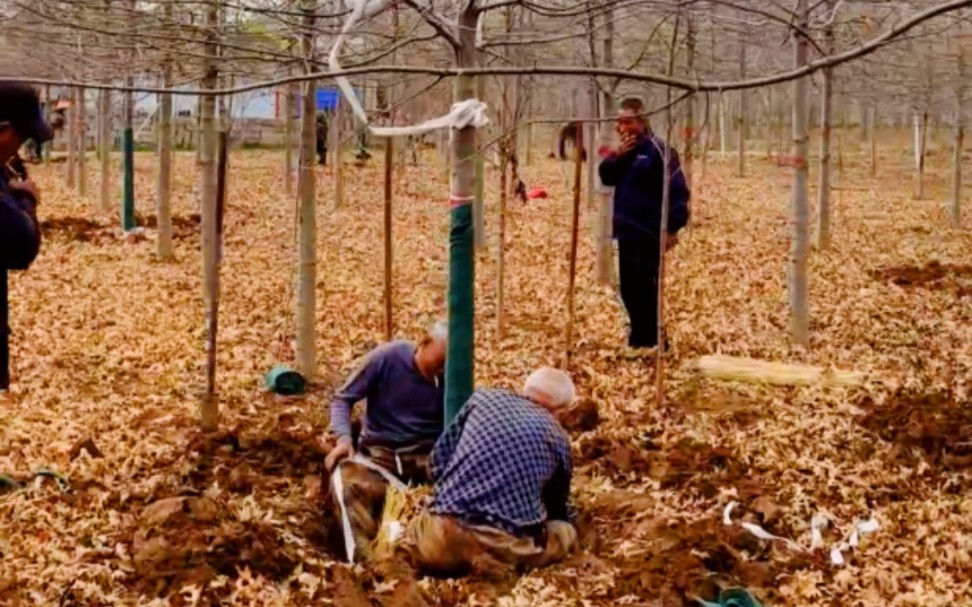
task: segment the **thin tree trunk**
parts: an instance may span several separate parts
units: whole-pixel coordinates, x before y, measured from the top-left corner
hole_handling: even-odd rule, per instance
[[[747,128],[746,119],[746,103],[747,93],[745,89],[741,89],[738,94],[739,109],[738,108],[737,171],[737,177],[745,177],[746,169],[746,132]],[[740,80],[745,80],[747,72],[746,43],[746,33],[745,31],[739,42],[739,70]],[[743,14],[741,18],[746,19],[747,15]]]
[[[574,293],[575,289],[579,225],[579,218],[581,194],[582,160],[582,147],[578,144],[574,150],[575,156],[573,186],[571,237],[569,260],[568,289],[567,294],[567,320],[565,332],[564,368],[570,368],[573,351],[573,331],[575,311],[575,300]],[[581,141],[582,123],[577,124],[577,141]]]
[[[925,182],[924,178],[925,160],[927,140],[928,120],[928,115],[927,110],[915,115],[915,141],[916,163],[916,176],[917,184],[915,197],[919,200],[924,199]]]
[[[99,126],[101,143],[100,156],[100,206],[102,211],[110,212],[112,208],[110,189],[111,174],[110,169],[110,159],[113,146],[112,112],[110,91],[104,90],[99,93],[99,112],[101,119]]]
[[[509,168],[509,155],[516,151],[510,149],[510,139],[504,136],[500,145],[500,167],[499,214],[498,218],[497,233],[498,240],[496,254],[497,265],[496,294],[496,327],[498,339],[502,340],[505,332],[505,262],[506,218],[509,184],[508,186],[507,172]]]
[[[78,143],[77,148],[78,174],[78,181],[77,183],[79,196],[86,196],[87,192],[87,169],[86,165],[87,137],[86,102],[86,92],[84,86],[77,89],[78,104],[77,108],[78,116]]]
[[[877,110],[876,106],[872,106],[870,110],[870,175],[874,178],[877,174],[877,119]]]
[[[301,144],[300,153],[299,267],[296,320],[297,368],[306,378],[313,378],[316,372],[316,350],[315,329],[316,307],[316,191],[315,176],[316,124],[315,99],[316,81],[311,80],[304,82],[303,95]],[[302,0],[304,32],[302,36],[302,52],[305,58],[308,73],[313,72],[314,42],[314,14],[317,3],[313,0]]]
[[[477,151],[475,162],[475,182],[473,208],[473,228],[476,248],[479,249],[486,247],[484,199],[484,184],[485,158],[482,151]],[[485,97],[485,88],[486,76],[477,76],[476,81],[477,97],[482,101]]]
[[[597,187],[601,199],[598,214],[598,234],[596,254],[596,279],[601,284],[609,285],[614,283],[615,275],[614,266],[613,225],[613,188],[605,185],[598,178]],[[614,9],[609,9],[604,16],[605,22],[605,33],[602,43],[602,62],[605,68],[612,68],[614,63],[613,40],[615,36]],[[603,121],[598,124],[598,148],[611,146],[613,127],[609,122]],[[614,112],[612,95],[607,91],[603,91],[600,102],[600,119],[607,120]],[[588,162],[600,164],[602,159],[591,143]]]
[[[335,208],[342,208],[344,200],[344,178],[342,156],[342,142],[344,127],[346,101],[339,99],[337,105],[334,119],[331,126],[333,155],[332,156],[332,166],[334,186],[334,204]]]
[[[725,107],[726,103],[724,95],[720,90],[719,97],[719,107],[718,112],[720,144],[720,154],[723,158],[727,155],[726,142],[727,138],[726,135],[725,112]]]
[[[393,149],[393,138],[387,137],[385,143],[384,193],[384,316],[386,341],[391,341],[394,333],[393,316],[393,249],[392,228],[394,156]]]
[[[172,149],[172,109],[173,102],[171,94],[164,93],[159,95],[158,137],[159,167],[157,202],[157,257],[161,260],[171,259],[172,255],[172,228],[170,198],[171,194],[172,162],[173,158]],[[170,88],[172,84],[172,61],[168,58],[163,68],[162,79],[162,88]],[[164,4],[166,20],[172,19],[172,3]]]
[[[45,119],[50,120],[52,114],[53,100],[51,96],[51,89],[50,85],[45,85],[44,90],[44,95],[46,115]],[[52,140],[43,145],[41,152],[42,161],[46,164],[50,162],[50,152],[54,142],[54,137]]]
[[[955,86],[955,115],[954,142],[950,215],[953,226],[957,228],[961,227],[962,221],[961,211],[962,201],[962,165],[964,142],[964,111],[963,113],[966,71],[964,52],[964,47],[960,44],[955,45],[957,69],[957,76]]]
[[[203,296],[206,312],[207,342],[207,370],[206,393],[201,406],[201,425],[206,430],[214,430],[218,423],[218,402],[215,394],[216,330],[219,283],[217,249],[218,243],[217,218],[218,192],[216,159],[217,137],[215,120],[216,110],[216,97],[204,93],[200,98],[199,169],[200,173],[202,250],[203,274]],[[206,58],[204,68],[203,91],[216,89],[218,85],[218,59],[217,30],[219,15],[219,4],[213,1],[206,9],[207,39],[205,46]]]
[[[685,112],[685,137],[682,164],[682,168],[687,185],[691,188],[692,182],[693,160],[693,147],[695,143],[695,113],[696,105],[694,95],[687,98]],[[686,60],[687,76],[690,80],[695,78],[695,68],[696,32],[691,14],[685,16],[687,26],[686,35]]]
[[[66,187],[70,189],[76,188],[77,148],[78,134],[80,127],[78,103],[78,88],[71,88],[71,95],[72,105],[69,111],[69,118],[67,144],[66,181]]]
[[[809,340],[809,313],[807,285],[808,217],[809,213],[808,192],[808,149],[809,145],[807,129],[808,118],[807,97],[807,77],[801,77],[793,81],[793,199],[793,235],[790,277],[790,320],[792,341],[798,345],[806,345]],[[794,66],[798,69],[806,65],[808,56],[808,41],[804,36],[794,33]],[[798,30],[806,31],[808,23],[808,0],[798,0],[796,14]]]
[[[445,422],[449,423],[472,393],[474,382],[474,243],[472,219],[472,204],[475,179],[476,127],[469,126],[452,133],[453,164],[451,186],[449,283],[448,288],[448,343],[446,363],[445,400]],[[460,44],[458,55],[458,68],[470,68],[476,65],[476,51],[475,44],[478,14],[474,3],[469,3],[459,11],[457,28]],[[461,73],[455,78],[454,103],[474,97],[475,89],[472,77]]]
[[[830,244],[831,228],[831,134],[833,95],[833,69],[828,67],[823,69],[823,83],[821,97],[821,115],[820,164],[818,190],[818,216],[817,247],[821,250],[827,250]],[[833,25],[827,25],[824,34],[824,53],[833,53]],[[834,0],[826,0],[825,6],[828,15],[833,9]]]
[[[284,100],[284,190],[286,197],[293,197],[294,189],[294,168],[293,164],[294,132],[295,86],[289,84],[284,86],[285,95]]]

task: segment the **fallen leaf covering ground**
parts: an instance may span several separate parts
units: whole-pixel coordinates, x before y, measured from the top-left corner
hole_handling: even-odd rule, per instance
[[[566,563],[519,578],[420,582],[421,599],[400,583],[340,564],[329,553],[319,501],[323,453],[314,439],[326,426],[326,398],[357,358],[382,337],[381,165],[347,166],[346,203],[334,209],[328,174],[319,179],[318,382],[306,399],[285,399],[262,392],[262,376],[274,363],[292,358],[296,201],[283,195],[280,153],[234,152],[229,181],[218,380],[223,421],[218,435],[203,436],[194,425],[205,360],[194,156],[178,154],[175,173],[176,260],[162,263],[153,258],[154,156],[138,154],[136,182],[148,240],[122,242],[115,215],[97,211],[97,175],[84,199],[65,189],[58,165],[33,169],[43,191],[44,250],[31,271],[11,276],[13,394],[0,408],[0,471],[24,482],[27,489],[0,494],[0,605],[612,605],[677,606],[726,584],[748,585],[768,605],[946,606],[971,603],[972,500],[967,496],[972,460],[970,233],[947,228],[946,153],[930,157],[927,200],[913,200],[908,150],[888,146],[877,178],[870,178],[862,156],[846,155],[835,198],[833,249],[810,257],[812,343],[805,352],[788,346],[786,276],[789,242],[789,171],[754,153],[745,179],[734,177],[734,159],[711,157],[693,223],[669,257],[668,312],[672,342],[665,406],[655,404],[651,363],[621,357],[625,326],[614,290],[593,282],[594,209],[584,205],[577,294],[577,351],[571,371],[587,408],[572,423],[577,472],[574,489],[585,550]],[[507,331],[499,340],[495,326],[496,191],[488,200],[489,247],[477,257],[477,384],[516,387],[532,367],[558,361],[563,345],[570,207],[565,165],[544,158],[523,170],[527,182],[550,190],[549,199],[510,204],[507,249]],[[394,214],[396,333],[411,338],[444,310],[447,210],[442,172],[430,155],[423,166],[398,171]],[[865,391],[745,386],[700,380],[691,365],[712,352],[867,371],[872,379]],[[721,518],[730,501],[740,502],[732,519],[753,522],[808,549],[814,515],[829,517],[823,548],[810,551],[758,539]],[[874,517],[881,528],[844,553],[845,566],[831,565],[828,551],[856,522]],[[71,479],[71,494],[31,474],[52,467]]]

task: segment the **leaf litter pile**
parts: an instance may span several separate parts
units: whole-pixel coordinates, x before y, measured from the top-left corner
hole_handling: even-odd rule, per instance
[[[573,375],[583,401],[568,424],[575,450],[574,496],[583,550],[563,564],[521,576],[408,581],[337,560],[322,503],[323,432],[329,395],[358,358],[382,338],[381,163],[347,168],[346,202],[334,209],[331,175],[319,174],[317,340],[320,373],[306,398],[281,398],[263,392],[262,375],[277,362],[292,360],[296,202],[283,194],[280,154],[242,151],[232,157],[227,205],[217,377],[222,416],[220,433],[203,436],[195,425],[205,358],[195,168],[192,154],[178,154],[174,181],[175,261],[161,263],[154,258],[154,157],[138,155],[136,181],[146,238],[120,238],[116,215],[100,212],[95,193],[82,199],[64,188],[59,166],[34,169],[43,191],[44,250],[32,270],[11,276],[13,392],[0,414],[0,605],[686,605],[733,585],[748,587],[765,605],[957,605],[972,600],[967,570],[972,562],[972,414],[968,413],[972,303],[967,295],[970,232],[947,229],[945,174],[932,172],[928,200],[911,200],[910,174],[885,157],[879,180],[851,161],[845,173],[857,186],[835,194],[833,247],[810,257],[812,343],[807,350],[791,349],[787,339],[788,172],[754,156],[747,179],[732,177],[732,159],[711,159],[692,223],[669,258],[667,313],[671,340],[665,406],[655,404],[652,363],[622,356],[624,320],[615,291],[594,281],[594,207],[583,205]],[[547,159],[524,170],[526,180],[551,192],[548,199],[509,204],[505,333],[496,332],[496,191],[487,200],[488,246],[477,256],[477,385],[515,388],[534,366],[555,363],[562,354],[568,262],[570,201],[565,165]],[[394,214],[396,335],[414,338],[445,309],[448,206],[441,168],[431,156],[397,171]],[[866,389],[756,386],[700,379],[694,361],[711,353],[856,370],[870,377]],[[67,493],[55,481],[40,470],[54,470],[71,484]]]

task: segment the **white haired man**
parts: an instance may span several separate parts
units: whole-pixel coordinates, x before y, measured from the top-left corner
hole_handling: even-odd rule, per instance
[[[543,367],[528,376],[521,395],[501,390],[479,390],[469,399],[435,445],[431,458],[431,473],[435,488],[431,503],[410,525],[404,547],[419,570],[432,575],[461,575],[475,569],[484,558],[522,568],[541,567],[564,559],[575,547],[578,535],[570,520],[568,504],[572,469],[569,439],[556,419],[575,399],[575,388],[565,372]]]
[[[367,557],[368,547],[377,534],[389,478],[393,476],[402,482],[419,484],[428,482],[429,454],[444,428],[444,385],[443,376],[448,326],[441,322],[435,324],[418,344],[408,341],[394,341],[375,348],[335,395],[330,407],[330,425],[332,433],[337,435],[337,444],[326,457],[325,466],[330,473],[340,464],[343,508],[331,475],[330,492],[338,522],[347,515],[357,548]],[[351,413],[354,405],[363,400],[368,401],[357,446],[358,461],[343,461],[355,455],[351,424]]]

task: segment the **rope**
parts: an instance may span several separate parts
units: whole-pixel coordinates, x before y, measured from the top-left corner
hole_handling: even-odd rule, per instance
[[[475,98],[466,100],[453,104],[448,114],[434,118],[416,125],[395,127],[376,127],[369,124],[367,115],[356,96],[348,78],[344,76],[336,76],[335,81],[351,108],[353,113],[376,137],[395,137],[417,135],[444,128],[462,129],[468,127],[483,128],[490,121],[486,115],[487,104]],[[329,54],[328,65],[332,71],[339,72],[343,69],[338,61],[338,57],[348,32],[364,17],[369,0],[356,0],[353,10],[346,21]],[[388,0],[375,1],[367,17],[371,17],[381,11]]]

